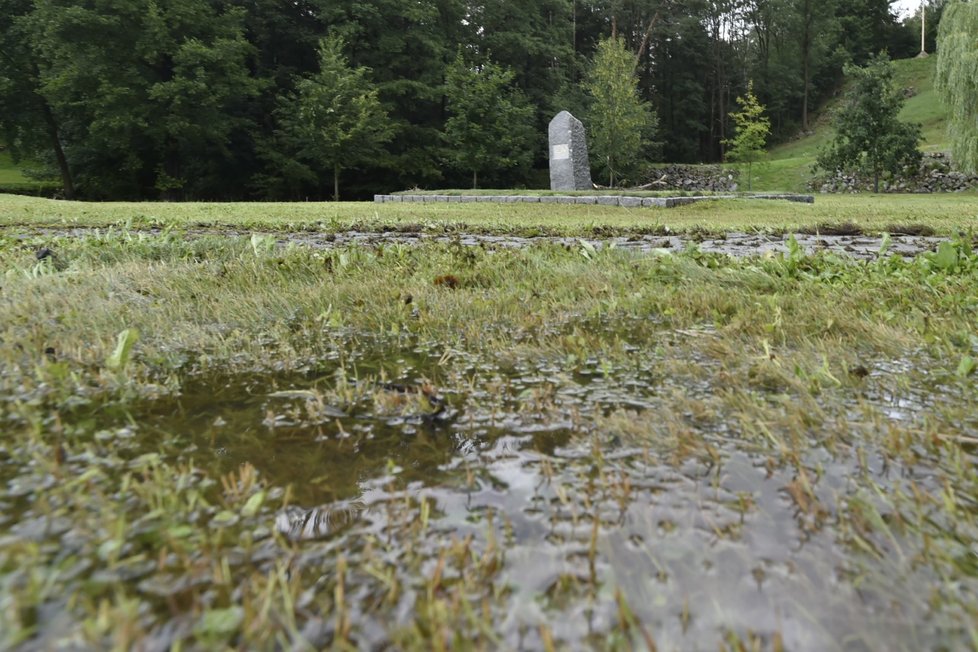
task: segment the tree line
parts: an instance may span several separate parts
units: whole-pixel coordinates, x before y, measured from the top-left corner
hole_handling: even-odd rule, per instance
[[[471,185],[546,185],[546,124],[559,110],[568,109],[599,130],[605,119],[591,112],[604,83],[593,65],[603,42],[627,51],[643,118],[657,129],[640,143],[646,155],[676,162],[721,161],[734,134],[731,113],[748,90],[766,110],[774,142],[808,127],[814,107],[837,90],[846,64],[862,65],[883,49],[894,57],[911,56],[919,50],[919,23],[897,21],[886,0],[503,0],[483,3],[443,0],[0,0],[0,138],[13,154],[60,178],[67,197],[197,199],[316,199],[339,195],[341,173],[345,196],[356,197],[403,188]],[[928,2],[928,29],[937,30],[943,1]],[[617,174],[609,153],[605,173]]]

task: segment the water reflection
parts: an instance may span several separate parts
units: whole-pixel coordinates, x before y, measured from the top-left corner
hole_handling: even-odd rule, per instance
[[[324,538],[333,535],[356,522],[367,507],[360,501],[344,501],[329,505],[306,509],[294,506],[288,507],[277,515],[275,522],[276,531],[294,541],[306,541]]]
[[[656,413],[670,393],[644,380],[642,368],[616,374],[579,374],[554,384],[553,375],[529,366],[509,381],[512,393],[533,398],[544,419],[506,402],[491,408],[479,403],[439,420],[370,415],[351,418],[337,408],[310,424],[308,406],[297,406],[294,418],[259,427],[255,416],[270,409],[267,393],[234,407],[238,415],[254,412],[225,436],[204,435],[227,448],[230,462],[250,461],[278,482],[293,481],[298,504],[277,516],[275,528],[291,540],[305,542],[310,560],[331,559],[330,553],[313,553],[319,539],[330,539],[330,549],[357,550],[366,536],[395,541],[406,521],[424,520],[432,557],[447,538],[485,541],[489,533],[506,543],[500,580],[512,592],[496,617],[508,646],[532,645],[526,634],[545,626],[567,643],[595,642],[619,625],[618,591],[662,649],[704,649],[732,635],[794,650],[927,648],[958,625],[938,619],[917,587],[935,582],[928,567],[912,561],[923,553],[921,537],[878,525],[900,516],[892,497],[922,490],[940,494],[936,458],[903,465],[871,437],[849,449],[809,446],[794,463],[773,460],[769,452],[745,446],[729,423],[694,435],[708,442],[709,455],[676,441],[642,448],[581,426],[571,413],[585,403],[601,411],[627,408],[640,431],[657,432]],[[912,423],[936,405],[926,390],[880,382],[870,386],[849,411],[895,424]],[[902,362],[879,364],[872,376],[889,380]],[[226,408],[219,408],[227,430],[234,423]],[[697,384],[696,395],[707,398],[714,389]]]
[[[151,403],[124,437],[128,445],[166,440],[214,477],[250,463],[272,484],[291,487],[291,503],[268,523],[294,547],[296,579],[307,573],[316,588],[329,585],[342,555],[353,574],[372,548],[371,565],[348,583],[355,638],[367,647],[389,645],[390,627],[407,624],[453,545],[466,551],[451,558],[474,560],[500,555],[472,589],[505,648],[544,648],[543,630],[570,648],[608,647],[608,636],[620,629],[623,603],[661,649],[716,649],[721,642],[796,650],[925,649],[967,639],[968,612],[933,602],[941,591],[977,592],[973,496],[958,496],[959,520],[946,514],[948,468],[977,459],[955,459],[944,449],[914,442],[902,453],[890,448],[906,431],[967,396],[949,384],[940,397],[900,377],[912,366],[896,360],[875,365],[859,395],[839,407],[841,424],[826,416],[799,427],[804,439],[788,451],[782,443],[795,435],[774,430],[762,444],[719,403],[700,415],[680,400],[710,401],[720,393],[715,380],[668,377],[647,359],[625,369],[601,371],[587,360],[571,374],[552,361],[520,365],[502,395],[481,387],[466,395],[425,394],[419,377],[377,382],[343,405],[335,401],[336,370],[307,375],[205,379],[187,385],[178,400]],[[25,518],[10,534],[27,541],[60,533],[36,518]],[[141,579],[144,592],[183,591],[182,579]],[[954,559],[959,575],[946,584],[934,559]],[[378,612],[379,576],[398,589]],[[11,481],[0,507],[15,500],[18,484]],[[450,581],[461,582],[465,571],[441,570]],[[330,642],[325,629],[308,640]]]

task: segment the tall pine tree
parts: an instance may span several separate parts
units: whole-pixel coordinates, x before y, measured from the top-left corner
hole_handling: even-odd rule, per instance
[[[331,179],[333,201],[339,201],[340,175],[342,170],[369,163],[382,153],[382,145],[391,138],[392,128],[387,115],[378,98],[378,92],[368,76],[370,72],[366,67],[351,67],[343,53],[344,42],[339,36],[324,39],[319,48],[319,71],[297,82],[295,94],[284,98],[277,112],[279,123],[277,144],[279,148],[270,160],[294,159],[289,169],[299,168],[301,177],[315,181],[319,187],[324,179]]]
[[[477,66],[467,63],[460,52],[446,74],[446,94],[450,116],[445,124],[445,136],[449,149],[449,159],[472,175],[472,188],[478,188],[479,173],[496,172],[528,164],[532,159],[534,150],[532,122],[533,108],[513,84],[515,73],[491,62]]]

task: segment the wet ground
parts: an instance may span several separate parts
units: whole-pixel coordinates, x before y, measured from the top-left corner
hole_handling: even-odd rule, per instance
[[[121,372],[67,364],[36,335],[37,358],[23,358],[35,373],[0,400],[0,627],[16,621],[23,633],[0,644],[20,650],[102,647],[146,649],[244,647],[236,636],[253,621],[278,632],[267,649],[320,649],[344,641],[360,649],[408,649],[436,641],[494,649],[655,647],[660,650],[946,650],[974,645],[978,612],[978,410],[971,368],[978,341],[968,330],[969,297],[937,283],[961,271],[934,269],[917,294],[871,313],[884,322],[897,311],[921,310],[921,349],[835,335],[829,310],[801,336],[778,334],[782,305],[751,293],[743,330],[723,327],[719,304],[678,329],[665,316],[679,301],[653,313],[575,312],[531,337],[508,331],[503,346],[484,346],[432,328],[325,329],[321,319],[310,337],[324,338],[326,355],[289,361],[295,371],[229,372],[218,365],[159,370],[130,395]],[[281,245],[386,247],[433,241],[494,248],[531,246],[554,238],[347,233],[274,235]],[[701,250],[760,254],[793,246],[783,237],[734,234],[721,239],[639,236],[591,243],[647,251],[699,246]],[[884,241],[862,236],[798,236],[798,245],[862,257],[876,256]],[[893,236],[888,252],[933,249],[936,238]],[[101,383],[98,391],[56,394],[86,374]],[[925,347],[934,329],[953,321],[948,347]],[[424,282],[460,302],[476,295],[457,293],[426,271]],[[27,334],[42,318],[54,328],[62,317],[54,312],[22,319]],[[558,239],[576,252],[556,251],[582,265],[578,239]],[[906,280],[912,266],[894,265],[893,287]],[[421,302],[398,293],[395,303],[406,312]],[[249,269],[279,268],[247,253]],[[330,288],[338,276],[322,270],[315,283]],[[81,231],[33,231],[34,235],[89,235]],[[843,285],[828,301],[849,295],[853,285]],[[45,287],[27,284],[27,300]],[[486,318],[477,338],[497,325]],[[280,343],[268,338],[271,362]],[[672,257],[642,263],[683,263]]]
[[[273,486],[293,486],[290,506],[266,517],[265,525],[298,545],[290,564],[311,577],[334,577],[340,552],[353,569],[378,541],[386,542],[391,570],[406,588],[390,609],[374,610],[377,579],[362,573],[349,579],[354,629],[361,648],[384,647],[391,625],[408,624],[422,599],[417,571],[423,578],[444,562],[445,546],[460,541],[483,553],[503,546],[491,586],[506,587],[504,601],[484,601],[504,648],[539,649],[544,630],[573,648],[606,644],[608,633],[621,627],[621,598],[661,650],[714,649],[720,640],[754,642],[769,650],[943,650],[943,642],[962,639],[967,614],[935,604],[935,595],[916,589],[940,583],[924,559],[935,550],[961,559],[953,590],[962,596],[978,589],[974,523],[978,505],[964,506],[972,522],[960,525],[958,540],[938,535],[947,526],[935,504],[925,503],[924,532],[899,529],[914,494],[940,496],[947,465],[978,462],[975,447],[964,460],[948,458],[942,448],[919,446],[903,458],[886,449],[888,440],[967,400],[960,385],[920,374],[919,360],[903,359],[872,363],[861,388],[833,407],[836,396],[824,398],[825,414],[810,422],[790,464],[776,447],[713,400],[724,392],[718,377],[664,376],[655,358],[639,355],[629,368],[609,369],[596,359],[572,370],[548,359],[510,367],[473,359],[459,374],[479,374],[478,388],[430,387],[425,378],[438,362],[422,349],[389,351],[384,361],[362,356],[356,374],[329,361],[302,374],[201,377],[186,384],[178,397],[101,410],[94,446],[70,448],[64,465],[84,469],[105,445],[124,460],[157,453],[174,460],[189,460],[213,478],[250,464]],[[10,530],[0,545],[23,539],[60,547],[62,557],[83,543],[24,501],[36,475],[5,465],[0,454],[0,498]],[[149,566],[132,575],[142,595],[171,595],[174,578]],[[316,648],[332,640],[337,631],[321,617],[301,622],[302,636]],[[960,437],[978,437],[978,415],[960,423]],[[423,561],[419,570],[395,560],[409,547]],[[369,373],[392,362],[401,372],[384,381]],[[180,631],[164,627],[153,639],[162,646]],[[425,529],[410,541],[404,530],[421,519]],[[684,400],[702,413],[674,414]],[[95,581],[96,568],[81,568],[79,577]]]
[[[725,254],[738,257],[783,253],[789,251],[789,239],[793,238],[808,253],[823,251],[862,260],[875,259],[879,254],[885,238],[871,235],[823,235],[802,233],[777,235],[730,232],[722,235],[634,235],[599,239],[587,238],[583,239],[598,248],[609,246],[644,252],[659,250],[681,251],[693,245],[703,252]],[[566,246],[578,246],[583,240],[579,238],[545,236],[529,237],[477,234],[443,234],[420,232],[372,232],[343,231],[319,234],[305,232],[269,234],[282,245],[293,244],[321,248],[356,246],[416,245],[431,242],[502,248],[520,248],[554,243]],[[910,257],[935,249],[938,244],[948,238],[932,236],[895,234],[886,238],[887,253]],[[36,229],[18,231],[17,237],[81,237],[105,232],[94,229]],[[251,232],[228,230],[200,230],[185,232],[188,238],[207,235],[224,235],[232,237],[249,237]],[[129,230],[133,236],[163,234],[161,229]]]

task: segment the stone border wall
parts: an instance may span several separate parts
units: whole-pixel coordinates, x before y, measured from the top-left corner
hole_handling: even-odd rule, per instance
[[[765,199],[780,200],[803,203],[814,203],[814,195],[780,194],[757,194],[744,196],[732,195],[683,196],[669,197],[609,196],[582,196],[560,195],[537,196],[531,195],[448,195],[426,194],[397,194],[393,195],[374,195],[375,203],[409,203],[413,202],[430,203],[541,203],[614,206],[630,208],[648,207],[671,208],[715,199]]]
[[[919,168],[913,175],[907,174],[897,178],[880,179],[880,193],[913,193],[917,194],[955,192],[978,189],[978,174],[964,173],[952,169],[950,158],[940,151],[923,155]],[[809,188],[824,193],[839,193],[872,192],[874,187],[873,180],[865,175],[858,175],[847,172],[837,171],[831,175],[818,177],[809,183]]]

